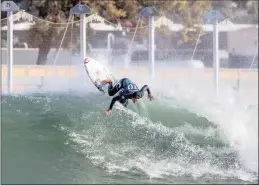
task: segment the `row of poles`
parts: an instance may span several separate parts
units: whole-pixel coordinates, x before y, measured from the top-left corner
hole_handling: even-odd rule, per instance
[[[11,94],[13,90],[12,80],[13,56],[13,12],[19,11],[19,7],[12,1],[3,1],[1,5],[1,11],[7,12],[7,31],[8,57],[7,55],[8,61],[7,60],[8,68],[8,75],[7,79],[8,89],[8,93]],[[150,74],[153,79],[155,72],[155,36],[154,17],[159,16],[159,12],[153,7],[144,7],[139,13],[139,18],[145,17],[149,17],[149,28],[148,32],[149,40],[149,62]],[[214,79],[216,94],[218,91],[218,78],[219,69],[218,46],[218,21],[225,19],[222,14],[218,11],[213,10],[208,12],[204,16],[204,20],[206,23],[212,21],[214,26],[213,35],[213,52],[214,74]],[[70,15],[76,15],[74,14],[80,15],[80,55],[82,62],[86,56],[86,15],[91,14],[91,10],[87,5],[79,3],[70,9]]]

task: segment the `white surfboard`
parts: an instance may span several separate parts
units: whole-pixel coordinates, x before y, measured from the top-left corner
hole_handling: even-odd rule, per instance
[[[96,60],[89,57],[86,57],[84,60],[84,66],[87,73],[89,77],[95,86],[96,86],[98,90],[102,92],[107,93],[107,88],[105,88],[106,84],[101,82],[104,80],[109,79],[110,79],[114,82],[112,83],[117,83],[118,80],[115,77],[108,69],[99,62]]]

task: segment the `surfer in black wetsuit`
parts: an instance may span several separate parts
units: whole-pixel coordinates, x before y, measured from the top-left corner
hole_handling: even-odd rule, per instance
[[[118,91],[119,93],[117,96],[113,97],[112,101],[111,101],[109,109],[106,112],[107,116],[109,116],[111,114],[112,110],[112,108],[115,102],[118,101],[123,105],[126,107],[128,104],[128,99],[132,99],[133,103],[136,103],[139,99],[143,97],[144,93],[145,89],[146,90],[148,94],[148,99],[149,97],[150,101],[154,99],[148,86],[149,85],[145,85],[139,90],[136,84],[135,84],[130,80],[127,78],[122,78],[118,83],[113,86],[112,81],[109,79],[102,82],[107,83],[109,83],[108,89],[108,93],[110,96],[114,96]]]

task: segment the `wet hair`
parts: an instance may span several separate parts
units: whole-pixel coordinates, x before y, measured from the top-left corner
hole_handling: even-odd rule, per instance
[[[138,99],[141,98],[142,98],[142,93],[138,91],[136,92],[134,92],[133,97],[134,98]]]

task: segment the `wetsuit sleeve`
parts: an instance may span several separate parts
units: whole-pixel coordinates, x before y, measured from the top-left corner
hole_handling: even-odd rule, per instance
[[[149,95],[150,93],[151,95],[151,92],[148,86],[149,85],[145,85],[141,88],[140,92],[141,91],[143,94],[146,89]]]
[[[110,105],[109,109],[112,110],[112,108],[115,102],[120,100],[121,99],[120,96],[115,96],[112,100],[110,104]]]

